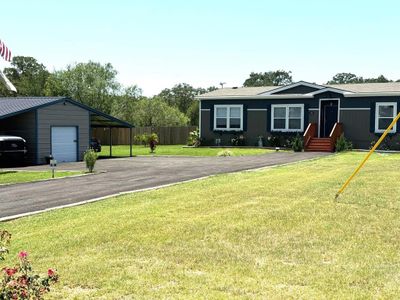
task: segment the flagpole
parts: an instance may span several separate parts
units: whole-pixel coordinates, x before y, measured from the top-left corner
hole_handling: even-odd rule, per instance
[[[3,58],[6,63],[8,62],[9,64],[11,61],[11,54],[12,56],[11,50],[7,47],[5,46],[4,41],[3,43],[0,39],[0,61],[2,61]],[[15,93],[17,93],[17,90],[10,80],[7,78],[3,72],[3,69],[6,67],[3,67],[1,62],[0,63],[0,81],[2,81],[5,85],[7,89]]]

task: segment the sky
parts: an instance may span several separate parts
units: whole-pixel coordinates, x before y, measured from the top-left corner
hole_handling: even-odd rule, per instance
[[[146,1],[124,0],[103,1],[85,0],[15,0],[1,2],[0,20],[1,24],[0,37],[12,51],[14,55],[32,56],[45,65],[49,71],[63,69],[69,64],[91,60],[102,63],[111,63],[118,72],[117,80],[125,86],[137,84],[148,97],[182,82],[198,87],[219,86],[219,82],[225,82],[227,86],[241,86],[251,72],[262,72],[280,69],[291,71],[294,81],[302,80],[319,83],[324,83],[340,72],[351,72],[364,77],[376,77],[382,74],[391,79],[400,79],[400,1],[318,0],[277,0],[273,1],[251,0],[244,1],[206,0],[193,1],[185,0],[150,0]],[[3,61],[0,67],[8,66]]]

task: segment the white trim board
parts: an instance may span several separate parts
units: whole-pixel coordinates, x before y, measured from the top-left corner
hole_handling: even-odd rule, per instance
[[[259,94],[260,95],[270,95],[279,92],[294,88],[298,86],[305,86],[315,88],[319,90],[327,87],[316,84],[313,84],[308,82],[302,81],[300,81],[295,83],[280,87],[278,87],[275,89]]]
[[[201,130],[202,126],[202,121],[201,123],[202,116],[201,101],[200,99],[199,101],[199,120],[198,118],[199,122],[199,138],[201,138],[202,128]]]
[[[201,109],[201,111],[210,111],[210,109]]]
[[[339,93],[344,95],[345,94],[351,94],[352,92],[340,89],[327,87],[328,88],[321,89],[310,93],[304,94],[307,95],[314,96],[322,93],[329,92]]]
[[[319,111],[319,108],[308,108],[309,111]]]
[[[247,111],[266,111],[269,109],[247,109]]]
[[[358,111],[356,110],[361,111],[368,111],[371,109],[369,108],[340,108],[340,111]]]

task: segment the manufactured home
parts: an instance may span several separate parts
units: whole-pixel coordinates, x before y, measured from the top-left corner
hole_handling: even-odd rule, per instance
[[[225,88],[213,91],[199,96],[200,106],[199,130],[203,144],[228,146],[232,144],[232,140],[240,136],[246,145],[251,146],[257,145],[260,139],[267,140],[271,137],[280,135],[291,137],[297,135],[304,137],[305,150],[316,151],[333,151],[336,139],[342,134],[353,143],[353,148],[367,149],[374,143],[388,126],[400,110],[400,82],[352,84],[322,85],[301,81],[284,86],[247,87],[237,88]],[[399,123],[391,131],[386,143],[389,149],[400,150]]]

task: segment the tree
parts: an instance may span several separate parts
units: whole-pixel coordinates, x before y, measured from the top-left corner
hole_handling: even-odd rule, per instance
[[[137,101],[134,106],[134,111],[132,115],[132,119],[135,126],[150,126],[154,127],[163,126],[185,126],[188,124],[189,120],[187,116],[181,112],[177,108],[169,106],[166,102],[158,97],[152,98],[145,98]]]
[[[21,56],[15,56],[12,60],[11,65],[12,67],[4,69],[4,73],[7,78],[12,82],[17,89],[17,95],[22,96],[44,96],[45,94],[44,90],[46,81],[49,75],[49,73],[46,69],[44,65],[38,62],[35,58],[31,57]],[[10,92],[6,91],[3,86],[0,91],[1,95],[10,95]]]
[[[363,77],[359,77],[352,73],[337,73],[332,79],[332,80],[327,82],[327,84],[341,84],[362,83],[379,83],[390,82],[392,81],[388,79],[382,75],[381,75],[376,78],[368,78],[364,79]]]
[[[135,109],[135,105],[139,100],[144,98],[142,95],[142,91],[136,84],[125,89],[123,95],[115,97],[112,106],[112,115],[116,117],[131,123],[135,125],[135,121],[133,117]]]
[[[172,89],[166,89],[162,90],[158,97],[164,101],[170,106],[177,108],[189,118],[192,125],[198,125],[198,104],[196,99],[194,98],[198,95],[218,89],[216,87],[200,88],[195,88],[188,84],[184,83],[176,84]]]
[[[170,89],[167,88],[161,91],[158,96],[168,104],[168,105],[176,107],[182,112],[186,114],[189,108],[194,100],[194,98],[197,94],[197,90],[190,85],[185,83],[181,83],[176,85]]]
[[[363,81],[366,83],[381,83],[389,82],[393,81],[388,79],[382,75],[381,75],[376,78],[368,78]]]
[[[269,86],[277,86],[290,84],[294,81],[292,81],[291,71],[288,72],[283,70],[275,70],[277,71],[272,71],[261,73],[257,73],[253,72],[251,73],[249,78],[245,80],[243,86],[246,87]]]
[[[91,61],[87,63],[79,63],[74,65],[70,65],[64,70],[54,72],[49,78],[46,83],[45,92],[47,96],[68,96],[82,103],[104,112],[107,113],[111,113],[113,101],[120,91],[120,85],[116,80],[116,76],[117,72],[110,63],[102,65]]]
[[[359,77],[352,73],[339,73],[334,76],[333,76],[332,80],[327,82],[327,84],[344,84],[357,83],[361,83],[363,82],[363,78],[361,77]]]

